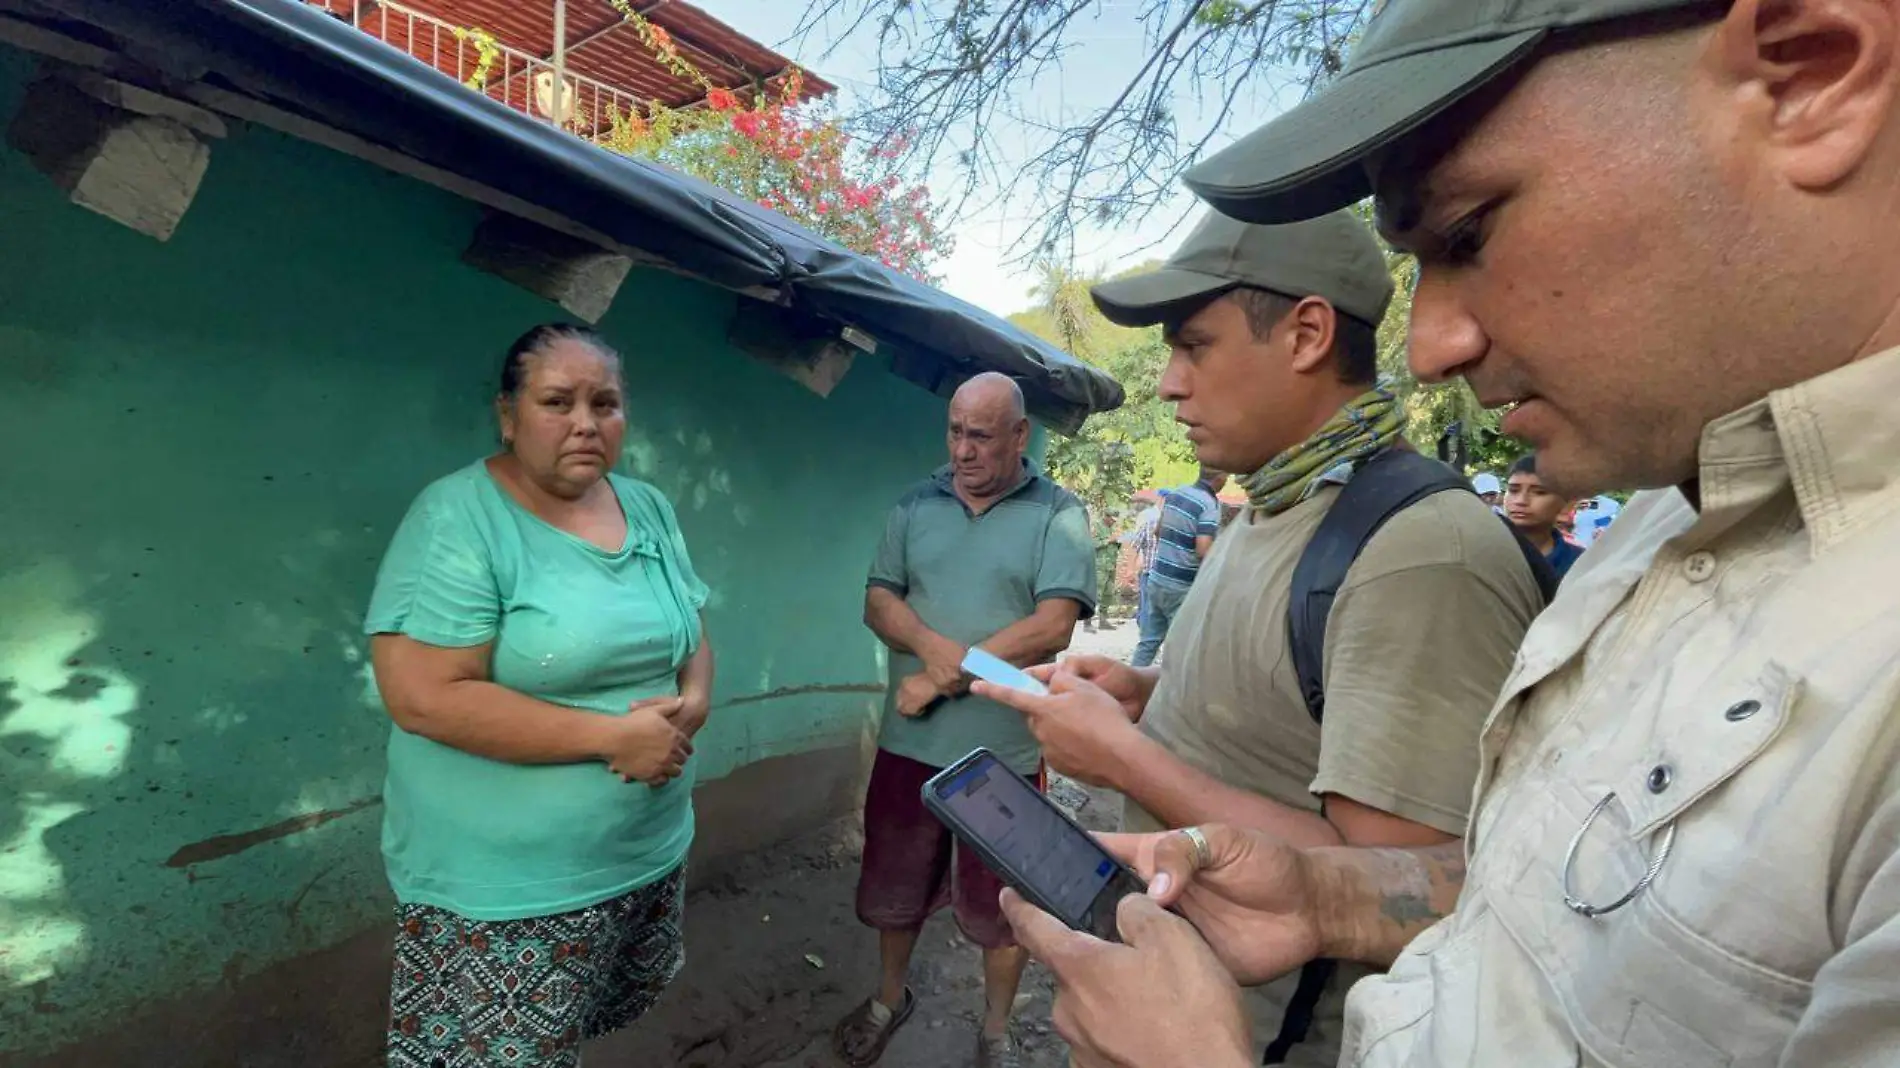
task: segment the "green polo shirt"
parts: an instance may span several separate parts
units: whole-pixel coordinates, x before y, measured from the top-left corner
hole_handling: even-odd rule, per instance
[[[947,466],[906,494],[891,513],[867,581],[903,597],[928,628],[960,643],[973,646],[1032,614],[1041,601],[1058,598],[1079,602],[1085,619],[1094,612],[1097,580],[1086,509],[1074,495],[1025,466],[1022,483],[983,513],[974,515],[955,493]],[[1018,712],[971,695],[945,702],[919,718],[904,717],[896,711],[896,689],[904,678],[923,669],[917,656],[891,651],[888,686],[879,744],[884,750],[936,767],[947,766],[977,747],[987,747],[1014,770],[1029,775],[1037,769],[1041,753]]]

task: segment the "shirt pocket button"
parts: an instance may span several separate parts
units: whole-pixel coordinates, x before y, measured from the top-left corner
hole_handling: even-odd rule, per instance
[[[1703,583],[1713,576],[1716,570],[1716,560],[1713,553],[1706,551],[1698,551],[1688,556],[1683,563],[1683,572],[1690,582]]]

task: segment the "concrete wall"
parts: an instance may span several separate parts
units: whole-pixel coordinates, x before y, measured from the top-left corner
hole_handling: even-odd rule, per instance
[[[335,1065],[376,1048],[389,900],[377,847],[386,719],[371,699],[359,622],[380,553],[410,498],[427,482],[493,447],[490,401],[500,351],[515,334],[559,309],[458,262],[479,211],[446,193],[259,128],[216,144],[208,177],[175,238],[163,245],[71,205],[17,154],[0,147],[0,746],[0,1062]],[[636,271],[602,325],[626,354],[631,416],[626,466],[672,495],[699,569],[716,591],[709,618],[720,661],[716,713],[702,737],[702,854],[762,843],[849,807],[882,676],[881,652],[859,622],[863,572],[886,510],[904,486],[940,461],[943,403],[864,361],[824,400],[732,350],[722,339],[735,297],[674,276]],[[12,115],[32,62],[0,48],[0,122]]]

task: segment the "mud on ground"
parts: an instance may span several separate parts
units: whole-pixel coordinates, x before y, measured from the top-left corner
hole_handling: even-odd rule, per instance
[[[830,1050],[831,1026],[874,990],[877,971],[876,936],[857,921],[852,906],[861,837],[855,819],[748,858],[690,896],[687,912],[685,971],[658,1008],[634,1028],[587,1051],[586,1068],[676,1065],[682,1068],[834,1068],[841,1063]],[[983,1003],[979,950],[963,939],[946,911],[928,923],[912,965],[912,984],[920,1002],[912,1018],[894,1037],[880,1064],[884,1068],[959,1068],[971,1062]],[[1031,961],[1019,995],[1015,1026],[1025,1068],[1064,1068],[1068,1048],[1048,1025],[1052,988],[1048,973]],[[1060,780],[1051,787],[1056,797],[1095,830],[1112,826],[1115,809],[1107,794],[1094,794]]]
[[[877,970],[876,936],[858,922],[852,909],[862,831],[855,816],[793,842],[747,857],[692,894],[687,909],[685,971],[656,1009],[642,1023],[587,1050],[585,1068],[836,1068],[843,1063],[831,1051],[831,1027],[875,989]],[[972,1062],[983,1004],[979,949],[962,939],[946,910],[928,923],[913,961],[911,982],[919,1000],[917,1010],[888,1046],[879,1068],[962,1068]],[[1049,1025],[1052,985],[1048,972],[1032,960],[1023,979],[1014,1024],[1025,1068],[1066,1068],[1068,1049]],[[1119,816],[1119,797],[1052,776],[1051,795],[1091,830],[1112,830]],[[1126,658],[1135,643],[1134,625],[1125,623],[1104,631],[1077,631],[1071,653],[1096,652]]]

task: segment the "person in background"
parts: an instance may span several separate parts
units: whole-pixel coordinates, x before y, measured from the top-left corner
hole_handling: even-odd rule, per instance
[[[1403,405],[1377,386],[1377,329],[1393,290],[1383,255],[1367,226],[1349,211],[1290,226],[1249,226],[1210,212],[1160,269],[1095,286],[1093,297],[1107,319],[1126,328],[1161,324],[1174,353],[1159,382],[1205,464],[1243,472],[1249,506],[1217,540],[1168,638],[1168,654],[1160,669],[1132,668],[1104,656],[1073,656],[1046,678],[1054,697],[1003,696],[1026,716],[1052,769],[1122,793],[1124,830],[1149,831],[1218,822],[1254,827],[1303,845],[1453,842],[1464,833],[1481,723],[1543,598],[1525,555],[1506,526],[1469,492],[1434,493],[1393,514],[1350,563],[1333,604],[1323,658],[1324,721],[1310,708],[1297,673],[1287,620],[1296,569],[1327,519],[1363,466],[1403,446]],[[1345,989],[1366,969],[1349,966],[1292,976],[1250,992],[1249,1009],[1266,1063],[1319,1068],[1337,1063]]]
[[[1096,613],[1083,624],[1087,631],[1106,630],[1113,626],[1112,618],[1119,600],[1115,573],[1122,546],[1122,536],[1116,532],[1116,516],[1104,506],[1099,515],[1091,512],[1091,525],[1095,556],[1098,604]]]
[[[1621,504],[1614,498],[1607,495],[1599,495],[1579,503],[1576,510],[1576,520],[1573,536],[1578,545],[1587,549],[1608,530],[1621,510]]]
[[[1502,486],[1497,476],[1489,472],[1481,472],[1472,479],[1473,488],[1486,505],[1501,513]]]
[[[626,430],[625,389],[618,357],[598,333],[559,323],[529,330],[507,351],[496,405],[502,448],[423,489],[401,522],[381,564],[365,622],[376,686],[392,720],[384,795],[383,853],[397,904],[388,1064],[393,1068],[576,1068],[582,1042],[630,1025],[650,1009],[683,965],[684,864],[693,836],[693,738],[707,720],[713,683],[713,651],[700,615],[709,593],[695,573],[670,503],[651,486],[612,472]]]
[[[1559,515],[1556,526],[1558,536],[1577,548],[1582,548],[1575,535],[1575,528],[1577,508],[1575,501],[1567,504]]]
[[[1162,508],[1170,491],[1165,489],[1157,491],[1157,500],[1143,509],[1137,516],[1132,528],[1124,536],[1124,541],[1133,548],[1135,565],[1138,575],[1145,574],[1151,565],[1156,544],[1158,527]]]
[[[1138,622],[1140,637],[1131,663],[1137,667],[1146,667],[1154,663],[1170,628],[1220,530],[1221,507],[1217,497],[1228,481],[1227,473],[1203,466],[1196,482],[1170,491],[1164,500],[1156,530],[1156,543],[1151,563],[1144,576],[1145,603]]]
[[[1566,496],[1640,489],[1533,628],[1490,716],[1467,843],[1415,849],[1299,848],[1267,835],[1217,827],[1118,844],[1159,897],[1123,899],[1120,946],[1088,938],[1012,897],[1011,923],[1057,977],[1056,1023],[1082,1067],[1239,1068],[1252,1064],[1238,989],[1323,954],[1391,965],[1352,989],[1342,1068],[1900,1066],[1900,438],[1900,0],[1515,0],[1407,0],[1376,6],[1345,71],[1304,102],[1188,174],[1199,194],[1244,217],[1303,218],[1373,196],[1383,231],[1420,264],[1407,355],[1420,382],[1463,378],[1511,436],[1534,443],[1540,478]]]
[[[1224,531],[1242,514],[1243,509],[1240,505],[1224,500],[1219,500],[1220,514],[1218,529]]]
[[[1132,554],[1133,583],[1137,594],[1136,624],[1145,616],[1147,599],[1146,578],[1152,562],[1156,544],[1160,516],[1170,490],[1157,490],[1157,500],[1139,513],[1132,529],[1125,537]]]
[[[978,1068],[1015,1068],[1020,1059],[1008,1029],[1025,959],[998,907],[999,879],[922,806],[921,789],[930,777],[978,747],[986,747],[1013,770],[1040,783],[1043,762],[1034,739],[1015,711],[969,694],[961,663],[972,645],[1023,668],[1048,662],[1067,647],[1078,620],[1095,612],[1096,569],[1086,509],[1071,493],[1032,471],[1024,457],[1031,431],[1019,386],[1004,374],[983,373],[959,387],[949,406],[949,464],[904,495],[890,515],[868,577],[864,621],[889,650],[889,691],[864,807],[865,840],[855,906],[861,922],[879,932],[881,975],[878,990],[839,1022],[833,1048],[849,1064],[860,1068],[878,1061],[895,1031],[911,1017],[916,999],[907,982],[910,960],[925,919],[947,903],[964,935],[983,949],[986,1007],[974,1061]]]
[[[1559,520],[1572,502],[1548,488],[1538,473],[1536,453],[1521,456],[1511,467],[1505,493],[1505,514],[1511,523],[1546,559],[1560,581],[1585,551],[1559,530]]]

